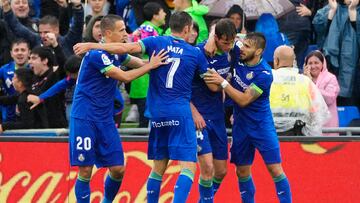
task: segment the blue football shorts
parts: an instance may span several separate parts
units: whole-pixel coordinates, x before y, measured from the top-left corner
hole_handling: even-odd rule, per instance
[[[184,161],[197,162],[197,146],[195,129],[192,117],[163,117],[161,118],[151,118],[150,122],[150,126],[151,126],[148,144],[148,160],[161,160],[166,159]]]
[[[115,126],[115,122],[100,122],[90,121],[74,118],[70,118],[69,149],[70,147],[70,162],[72,166],[91,166],[95,164],[97,167],[124,166],[124,157],[123,150],[120,137]]]
[[[204,154],[211,153],[213,154],[213,158],[219,160],[227,160],[228,158],[228,146],[226,128],[224,119],[219,119],[215,120],[205,120],[206,124],[206,128],[201,131],[196,132],[197,136],[198,150],[198,154],[199,156]]]
[[[251,165],[253,162],[255,154],[255,149],[257,149],[261,155],[263,159],[266,164],[270,164],[281,163],[281,159],[279,143],[277,135],[274,127],[272,126],[265,127],[254,129],[251,133],[248,127],[247,129],[241,127],[240,125],[234,125],[233,128],[232,135],[233,139],[230,151],[231,155],[230,161],[236,165]],[[241,124],[242,126],[245,124]]]

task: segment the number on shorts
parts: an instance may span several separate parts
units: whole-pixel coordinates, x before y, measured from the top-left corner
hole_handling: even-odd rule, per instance
[[[201,130],[196,130],[196,133],[197,139],[203,140],[204,138],[204,136]]]
[[[82,137],[78,136],[76,138],[77,143],[76,148],[78,150],[83,150],[83,149],[87,151],[91,149],[91,139],[89,137],[85,137],[84,140]]]
[[[169,58],[168,57],[167,62],[172,63],[167,75],[166,82],[166,88],[172,88],[173,86],[173,80],[175,73],[177,70],[180,64],[180,58]]]

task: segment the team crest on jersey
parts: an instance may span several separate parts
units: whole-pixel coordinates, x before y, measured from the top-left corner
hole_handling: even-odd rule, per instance
[[[78,159],[78,160],[82,162],[86,159],[85,158],[83,154],[79,154]]]
[[[254,74],[252,70],[251,72],[249,72],[246,76],[247,79],[250,80],[254,77]]]
[[[104,65],[111,65],[112,62],[111,61],[106,54],[102,54],[101,57],[102,60]]]

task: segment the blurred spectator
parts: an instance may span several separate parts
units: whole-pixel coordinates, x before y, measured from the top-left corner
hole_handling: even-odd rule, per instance
[[[11,129],[24,129],[43,128],[47,128],[46,113],[43,106],[39,106],[36,110],[30,110],[31,104],[27,102],[27,97],[31,90],[31,86],[34,74],[31,69],[20,68],[15,71],[13,79],[14,88],[18,94],[11,96],[0,96],[0,104],[5,105],[17,105],[18,115],[15,121],[3,122],[0,126],[0,133],[6,130]]]
[[[305,53],[308,48],[310,42],[311,36],[311,12],[303,12],[298,9],[290,12],[279,19],[278,20],[280,31],[288,37],[289,43],[295,47],[296,61],[297,59],[297,66],[302,73],[304,57],[305,59]],[[306,0],[290,0],[294,5],[294,6],[298,8],[304,6],[311,9],[310,1]]]
[[[318,41],[318,46],[323,49],[324,54],[328,60],[328,68],[337,76],[340,87],[339,97],[350,99],[353,95],[354,83],[359,72],[357,67],[359,62],[359,57],[360,37],[360,31],[357,24],[359,23],[358,14],[359,10],[357,6],[359,1],[353,1],[347,0],[343,1],[329,0],[329,4],[318,11],[313,20],[314,27],[317,33]]]
[[[108,14],[109,10],[109,5],[107,1],[108,0],[88,0],[88,4],[87,4],[89,8],[85,8],[85,24],[87,25],[92,17],[95,17],[100,15],[103,16]]]
[[[339,93],[340,89],[336,76],[329,72],[327,68],[327,64],[324,55],[319,51],[314,51],[306,56],[305,61],[304,74],[311,78],[316,85],[320,91],[328,107],[331,114],[331,119],[322,127],[339,127],[337,104],[336,100]],[[329,135],[339,135],[337,134],[326,134]]]
[[[131,5],[134,11],[136,22],[139,26],[141,24],[146,20],[145,17],[144,8],[145,4],[150,3],[156,3],[161,6],[161,7],[166,14],[164,26],[161,26],[161,28],[165,30],[167,28],[168,24],[171,14],[171,12],[168,6],[164,0],[131,0]],[[159,35],[162,35],[162,33],[159,33]]]
[[[195,22],[193,22],[193,25],[191,34],[189,38],[188,43],[194,46],[195,44],[196,46],[196,42],[199,35],[199,27],[197,23]]]
[[[209,10],[209,8],[208,7],[203,5],[199,5],[197,1],[195,0],[174,0],[174,9],[177,11],[183,11],[187,12],[198,25],[199,27],[199,34],[197,39],[197,43],[203,42],[204,41],[208,39],[208,34],[209,34],[206,22],[205,21],[203,16],[207,14]],[[170,29],[166,30],[166,34],[170,34]]]
[[[130,1],[131,0],[116,0],[116,14],[122,17],[124,20],[126,28],[126,31],[130,33],[134,32],[138,27],[136,20],[140,18],[135,17],[135,15],[132,3],[131,2],[134,2],[134,0]],[[141,15],[142,13],[142,8],[140,11]],[[144,21],[140,21],[140,23]],[[139,4],[134,4],[137,5]]]
[[[17,37],[23,38],[29,41],[31,47],[42,44],[46,46],[50,46],[57,47],[57,44],[64,52],[65,56],[69,56],[73,54],[72,48],[76,43],[81,42],[82,37],[83,23],[83,10],[79,0],[78,4],[75,4],[75,0],[73,2],[72,6],[74,17],[74,22],[71,26],[68,32],[65,36],[59,36],[59,23],[56,17],[50,16],[46,16],[40,19],[39,24],[39,34],[33,32],[29,29],[21,24],[11,11],[10,6],[7,0],[2,0],[3,4],[4,18],[9,25],[11,25],[10,28]],[[48,40],[50,33],[52,39],[55,34],[55,40]],[[58,63],[62,62],[58,59]]]
[[[281,45],[288,45],[289,43],[287,38],[283,33],[279,32],[278,24],[277,24],[276,20],[271,13],[263,13],[259,18],[256,23],[255,31],[263,33],[266,39],[266,44],[265,49],[263,53],[263,58],[273,67],[274,52],[277,47]]]
[[[149,25],[154,29],[155,29],[158,35],[162,35],[164,31],[161,27],[165,25],[166,14],[160,4],[154,2],[150,2],[145,4],[143,12],[144,18],[144,22],[140,25]]]
[[[13,38],[13,34],[8,27],[7,23],[5,21],[1,20],[0,21],[0,66],[1,66],[8,63],[12,60],[10,53],[10,51],[11,43],[14,37]]]
[[[234,23],[236,27],[237,31],[237,33],[245,34],[247,33],[246,24],[246,16],[244,12],[240,6],[236,4],[234,4],[229,10],[226,15],[225,17],[230,18]]]
[[[15,16],[17,17],[21,24],[25,26],[34,32],[37,32],[38,30],[38,19],[34,19],[29,16],[30,9],[28,0],[11,0],[11,9]]]
[[[64,77],[64,71],[62,66],[56,69],[53,68],[54,64],[54,55],[50,49],[46,47],[42,47],[38,46],[31,50],[29,62],[30,66],[34,71],[35,77],[34,82],[32,86],[32,92],[37,95],[39,95],[44,92],[56,83],[59,79]],[[64,94],[59,94],[50,98],[44,102],[46,109],[50,128],[63,128],[67,126],[67,122],[65,118],[65,111]]]
[[[96,16],[91,18],[85,29],[83,39],[84,42],[100,42],[101,38],[102,38],[100,26],[101,19],[104,17],[100,15],[101,16]]]
[[[280,46],[275,50],[274,57],[273,81],[270,92],[270,105],[278,135],[291,136],[301,135],[310,136],[320,136],[322,133],[322,126],[330,116],[327,106],[319,90],[311,80],[307,76],[300,74],[298,68],[293,67],[295,56],[293,49],[287,46]]]
[[[13,61],[5,65],[0,68],[0,79],[2,82],[2,87],[4,90],[4,96],[12,96],[16,94],[16,92],[12,83],[12,78],[13,80],[15,70],[21,68],[28,68],[28,60],[30,53],[30,48],[28,42],[23,39],[17,39],[12,42],[11,49],[10,53]],[[16,116],[15,113],[15,105],[7,105],[1,108],[2,116],[2,122],[9,121],[15,121]]]

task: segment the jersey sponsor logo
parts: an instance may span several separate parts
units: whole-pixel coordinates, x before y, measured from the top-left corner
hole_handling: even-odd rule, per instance
[[[152,127],[157,128],[165,127],[178,126],[180,125],[180,121],[176,120],[171,120],[169,121],[162,121],[158,122],[154,121],[151,122],[152,126]]]
[[[227,68],[218,69],[217,72],[221,75],[226,74],[230,71],[230,67],[225,67]]]
[[[103,64],[107,66],[112,64],[111,60],[110,60],[106,54],[102,54],[101,57],[101,58],[103,62]]]
[[[244,83],[238,75],[234,75],[234,78],[237,84],[238,83],[243,89],[247,89],[248,87],[248,85]]]
[[[167,50],[168,52],[172,52],[178,54],[183,54],[183,49],[179,47],[174,47],[170,45],[168,47],[167,45]]]
[[[250,72],[246,75],[246,77],[249,81],[250,80],[254,77],[254,72],[252,71]]]

